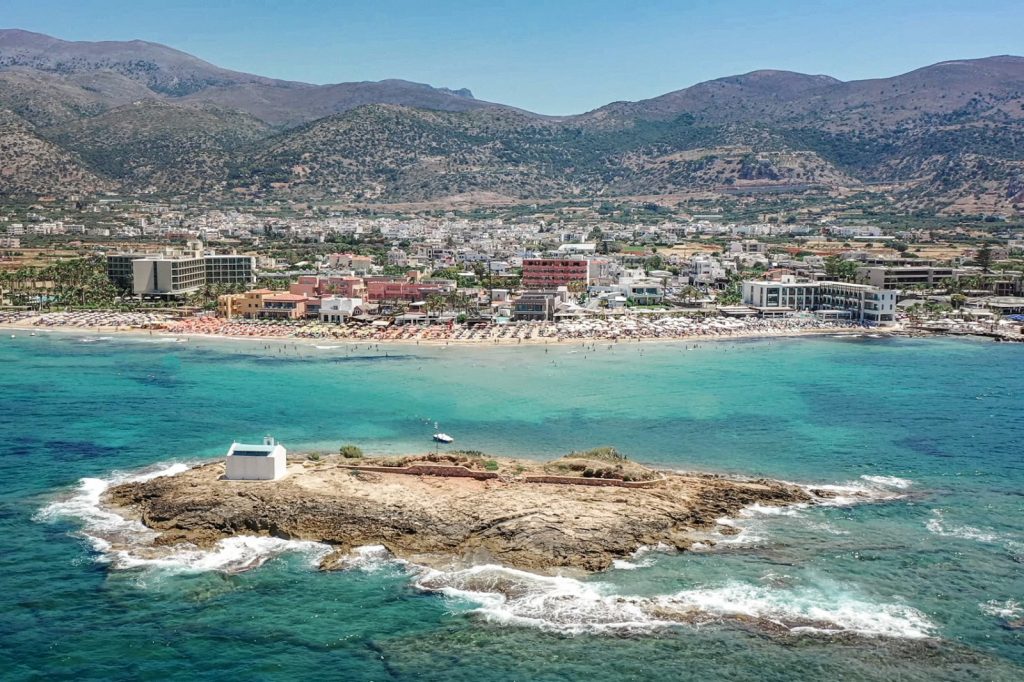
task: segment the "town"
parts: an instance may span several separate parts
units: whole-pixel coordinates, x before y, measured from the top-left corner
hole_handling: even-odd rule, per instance
[[[503,341],[757,335],[853,327],[982,334],[1002,340],[1018,340],[1024,313],[1024,233],[995,223],[895,230],[838,215],[795,220],[726,221],[721,215],[674,213],[658,220],[645,213],[635,221],[609,219],[605,205],[481,218],[446,214],[375,216],[335,215],[307,206],[284,217],[257,212],[98,200],[85,206],[40,203],[0,217],[0,302],[6,307],[0,321],[45,326],[149,328],[173,333],[390,340]],[[87,263],[69,273],[69,262]],[[77,215],[79,224],[58,218]]]

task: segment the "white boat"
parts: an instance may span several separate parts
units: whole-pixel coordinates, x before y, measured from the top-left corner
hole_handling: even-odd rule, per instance
[[[435,433],[433,436],[433,440],[440,443],[452,443],[455,439],[447,434],[443,433]]]

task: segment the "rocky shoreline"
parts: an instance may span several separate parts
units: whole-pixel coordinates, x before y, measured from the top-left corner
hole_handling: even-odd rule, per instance
[[[683,551],[699,541],[706,544],[709,531],[728,534],[736,530],[718,522],[751,505],[779,506],[814,501],[814,495],[799,486],[770,480],[743,481],[714,475],[661,472],[645,487],[600,486],[531,482],[528,475],[550,472],[552,465],[565,469],[564,460],[548,464],[525,460],[496,459],[502,475],[492,479],[439,475],[419,476],[351,468],[352,461],[333,456],[319,459],[289,460],[287,477],[276,481],[223,481],[224,465],[220,462],[201,465],[179,474],[113,486],[104,496],[104,503],[126,518],[135,519],[157,532],[155,547],[188,543],[205,549],[230,536],[253,535],[327,543],[335,550],[321,562],[321,569],[342,568],[355,547],[381,544],[393,555],[420,564],[441,567],[487,562],[542,573],[566,570],[601,571],[645,546],[665,545]],[[634,474],[639,465],[628,463]]]

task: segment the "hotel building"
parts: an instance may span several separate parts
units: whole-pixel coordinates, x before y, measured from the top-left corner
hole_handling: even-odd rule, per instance
[[[131,290],[134,295],[169,298],[187,295],[209,284],[241,284],[249,286],[255,283],[255,257],[246,255],[203,253],[202,244],[193,241],[185,252],[170,254],[112,254],[107,256],[107,274],[112,283],[121,290]]]
[[[824,317],[842,317],[873,325],[891,325],[895,323],[896,291],[860,284],[827,281],[813,282],[809,281],[799,282],[791,276],[786,276],[780,281],[744,281],[742,289],[742,299],[744,304],[758,310],[763,315],[775,315],[801,311],[811,311]]]
[[[593,278],[605,276],[608,266],[608,260],[578,258],[532,258],[524,259],[522,265],[522,286],[527,289],[552,289],[578,281],[588,286]]]

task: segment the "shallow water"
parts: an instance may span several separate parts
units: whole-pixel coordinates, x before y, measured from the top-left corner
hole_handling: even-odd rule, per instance
[[[653,345],[473,348],[207,341],[172,344],[145,337],[56,335],[0,339],[0,601],[0,666],[4,679],[182,679],[336,677],[347,679],[505,680],[622,679],[1020,679],[1024,674],[1024,632],[1008,626],[1024,615],[1023,347],[960,340],[812,339]],[[109,551],[108,541],[145,536],[145,530],[104,515],[95,500],[108,483],[221,454],[230,442],[273,434],[294,452],[357,443],[370,452],[425,451],[436,421],[462,448],[547,458],[575,449],[612,444],[636,459],[668,467],[768,476],[837,489],[837,504],[827,507],[749,510],[733,521],[740,535],[708,538],[717,546],[683,555],[649,549],[590,579],[541,578],[493,565],[438,573],[388,560],[382,551],[366,548],[347,571],[323,574],[312,568],[323,547],[268,539],[235,539],[211,553],[181,551],[157,558]]]

